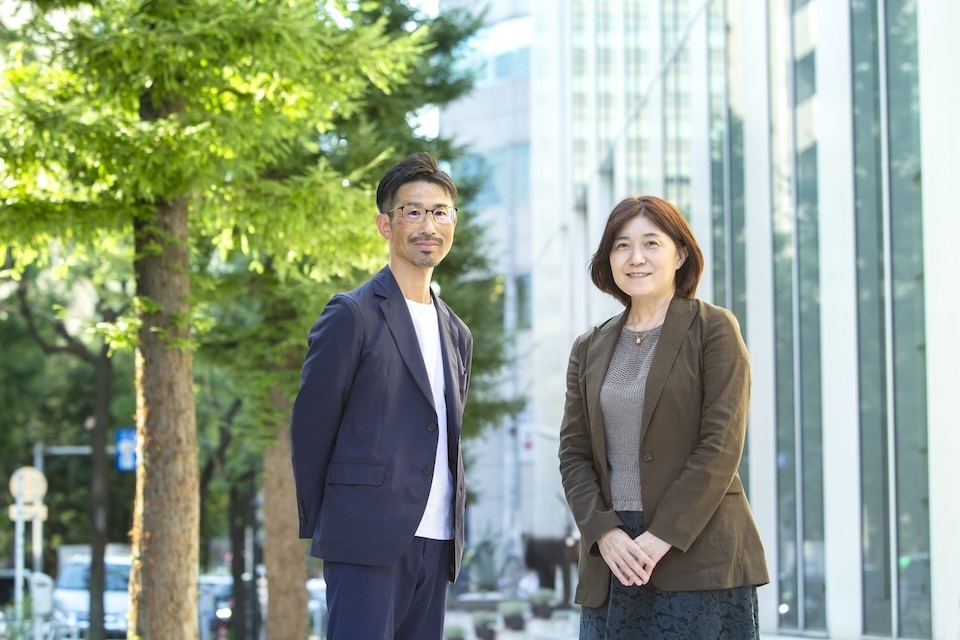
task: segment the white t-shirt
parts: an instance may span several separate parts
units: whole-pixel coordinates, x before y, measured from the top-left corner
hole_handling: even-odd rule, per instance
[[[448,454],[447,416],[445,396],[445,386],[438,317],[436,309],[433,304],[424,304],[406,300],[416,332],[433,395],[433,402],[436,412],[439,438],[435,457],[434,470],[431,487],[425,511],[415,535],[424,538],[442,540],[449,540],[454,538],[453,511],[453,480],[449,465]]]

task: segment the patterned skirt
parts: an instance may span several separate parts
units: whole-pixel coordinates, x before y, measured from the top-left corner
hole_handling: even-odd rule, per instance
[[[747,586],[728,589],[676,592],[661,591],[650,585],[624,587],[615,576],[611,575],[610,593],[606,602],[599,607],[581,607],[579,640],[756,640],[760,639],[758,605],[756,586]],[[642,512],[617,512],[632,538],[644,531]]]

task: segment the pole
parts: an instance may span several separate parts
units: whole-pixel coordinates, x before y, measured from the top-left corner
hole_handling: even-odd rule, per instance
[[[33,589],[35,583],[31,582],[31,589],[32,602],[31,611],[31,620],[33,632],[33,640],[44,640],[43,616],[47,614],[42,614],[38,609],[36,598],[37,594]],[[42,520],[38,517],[33,519],[33,530],[35,531],[38,523]]]
[[[43,528],[44,521],[40,518],[34,518],[31,525],[32,541],[32,563],[33,571],[39,573],[43,571],[42,562]],[[33,449],[34,463],[34,467],[42,473],[44,472],[44,446],[42,442],[36,442]]]
[[[18,628],[22,628],[23,619],[24,579],[24,505],[23,474],[16,474],[16,493],[15,498],[16,502],[15,535],[15,589],[14,593],[15,615]]]

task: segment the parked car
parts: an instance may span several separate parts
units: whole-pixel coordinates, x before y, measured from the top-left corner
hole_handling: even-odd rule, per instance
[[[210,631],[217,631],[222,625],[230,629],[234,621],[235,600],[232,580],[216,587],[213,593],[213,605],[210,614]],[[247,600],[247,606],[248,624],[252,624],[253,628],[258,630],[260,623],[260,608],[257,600],[258,596],[257,585],[252,579],[245,579],[244,583]]]
[[[2,568],[0,571],[0,608],[4,608],[13,604],[15,591],[15,570],[12,568]],[[23,594],[25,598],[29,597],[30,579],[29,581],[30,570],[25,568],[23,583]]]
[[[65,559],[60,566],[54,586],[53,595],[55,616],[63,626],[78,628],[84,635],[90,624],[89,603],[90,557],[86,555],[75,555]],[[105,560],[104,618],[105,637],[110,638],[126,638],[128,623],[127,615],[130,605],[128,588],[131,560],[130,556],[108,556]]]

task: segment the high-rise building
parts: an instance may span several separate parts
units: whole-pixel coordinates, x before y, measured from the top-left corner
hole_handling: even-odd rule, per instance
[[[530,120],[532,114],[530,85],[533,26],[527,2],[504,1],[490,2],[485,26],[472,44],[470,57],[462,62],[477,71],[476,87],[470,96],[441,111],[440,131],[470,149],[467,157],[452,169],[457,182],[476,181],[482,186],[465,213],[482,219],[493,251],[491,258],[504,283],[504,328],[511,337],[512,362],[502,374],[501,386],[504,397],[525,397],[534,383],[530,378],[530,367],[523,364],[532,348],[530,339],[533,313],[531,302],[531,271],[536,259],[531,254],[534,215],[531,209]],[[520,511],[530,489],[540,485],[531,474],[531,449],[530,410],[525,410],[501,426],[486,432],[479,441],[468,443],[469,474],[473,481],[467,526],[469,539],[475,544],[485,540],[495,542],[499,564],[523,560],[523,534],[530,535],[529,509]],[[475,8],[469,3],[443,1],[441,11],[457,5]],[[564,506],[555,500],[558,512]]]
[[[475,93],[441,113],[441,132],[471,146],[477,167],[487,167],[489,194],[477,204],[495,240],[508,292],[507,327],[516,332],[515,365],[508,384],[528,401],[517,421],[487,435],[470,478],[480,498],[471,512],[472,536],[485,527],[510,542],[565,539],[572,524],[563,502],[556,456],[569,348],[575,336],[621,309],[616,301],[590,286],[586,266],[612,205],[634,192],[663,195],[688,215],[708,264],[697,295],[734,311],[751,354],[754,386],[742,473],[764,541],[773,583],[760,589],[763,630],[769,634],[952,639],[960,626],[960,553],[958,549],[960,468],[952,459],[960,444],[953,411],[952,373],[960,360],[960,339],[951,323],[960,310],[953,274],[960,264],[953,242],[960,234],[952,180],[960,138],[960,83],[951,61],[960,59],[960,3],[937,0],[572,0],[495,2],[490,5],[485,74]]]

